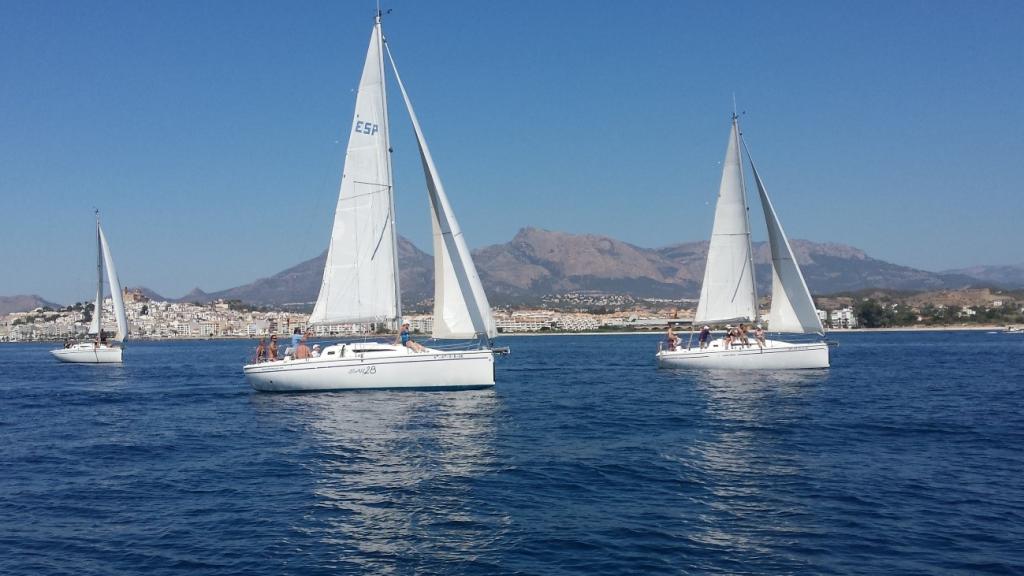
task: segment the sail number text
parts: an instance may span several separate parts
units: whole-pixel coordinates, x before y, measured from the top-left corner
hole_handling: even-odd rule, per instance
[[[360,120],[356,122],[355,128],[355,132],[368,135],[375,135],[378,131],[378,124],[362,121]]]

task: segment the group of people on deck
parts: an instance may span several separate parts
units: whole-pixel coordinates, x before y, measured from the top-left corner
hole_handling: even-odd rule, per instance
[[[313,335],[309,332],[304,333],[297,327],[291,337],[291,345],[284,350],[284,358],[302,359],[319,357],[321,349],[320,344],[314,344],[311,348],[307,342]],[[259,363],[279,360],[277,336],[272,334],[269,339],[269,346],[265,338],[259,339],[255,355],[255,362]]]
[[[745,324],[740,324],[736,327],[726,325],[726,334],[723,340],[724,349],[731,349],[734,345],[746,347],[751,345],[749,337],[749,327]],[[711,342],[711,328],[705,324],[699,332],[699,346],[701,350],[708,348]],[[674,332],[673,328],[669,326],[667,334],[668,347],[670,351],[678,350],[681,340]],[[765,337],[763,328],[759,323],[754,330],[754,339],[760,350],[765,347]]]
[[[284,359],[304,359],[320,357],[321,349],[320,344],[314,344],[311,348],[306,341],[312,339],[312,332],[303,333],[299,328],[295,328],[291,337],[291,345],[284,350]],[[255,356],[255,363],[269,362],[279,360],[277,339],[277,335],[270,335],[269,346],[264,338],[260,338],[257,345]],[[402,324],[401,329],[395,340],[395,346],[400,344],[416,352],[423,352],[427,349],[411,339],[408,322]]]

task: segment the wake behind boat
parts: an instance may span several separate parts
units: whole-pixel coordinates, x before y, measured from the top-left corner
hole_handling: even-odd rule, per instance
[[[426,181],[432,216],[435,283],[433,338],[477,341],[473,349],[462,350],[414,349],[402,345],[368,342],[328,345],[317,358],[286,359],[246,365],[243,370],[249,383],[260,391],[308,391],[385,388],[470,388],[494,386],[494,354],[490,341],[497,333],[493,316],[468,248],[447,197],[411,103],[383,35],[379,12],[375,21],[359,87],[333,229],[320,292],[309,324],[373,323],[400,326],[401,308],[384,62],[386,51],[415,133]]]
[[[95,334],[95,340],[71,344],[62,349],[51,350],[51,354],[63,362],[78,363],[122,363],[123,344],[128,338],[128,326],[120,283],[106,238],[100,224],[98,210],[96,216],[97,252],[97,266],[98,282],[92,320],[88,334]],[[104,283],[104,267],[107,274],[114,314],[117,324],[117,332],[113,339],[117,344],[109,343],[103,339],[102,327]]]
[[[824,330],[804,279],[771,201],[744,143],[742,151],[738,118],[734,113],[731,128],[699,302],[693,323],[697,325],[719,325],[729,323],[754,323],[758,321],[756,288],[748,211],[742,167],[742,152],[746,152],[757,187],[767,226],[772,259],[772,296],[768,327],[774,332],[824,335]],[[668,368],[690,367],[740,369],[782,369],[827,368],[829,364],[828,344],[824,342],[794,343],[769,339],[751,342],[744,331],[743,336],[720,338],[692,347],[692,340],[685,346],[659,350],[656,356],[659,367]]]

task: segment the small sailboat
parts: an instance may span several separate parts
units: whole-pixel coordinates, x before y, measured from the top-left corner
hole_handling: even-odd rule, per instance
[[[426,179],[432,217],[435,278],[433,338],[476,341],[470,349],[414,349],[395,343],[378,342],[342,343],[326,346],[318,357],[280,360],[245,365],[243,371],[250,384],[259,391],[306,391],[387,388],[469,388],[494,386],[494,353],[490,342],[497,332],[491,310],[468,248],[451,207],[411,103],[383,34],[378,10],[359,86],[334,223],[321,288],[309,324],[374,323],[401,325],[401,308],[384,58],[385,51],[412,122]]]
[[[762,180],[739,133],[738,117],[734,114],[728,143],[701,293],[693,325],[753,324],[758,321],[757,296],[753,255],[741,155],[745,152],[757,187],[767,227],[772,261],[772,298],[767,328],[773,332],[824,335],[824,330],[803,276]],[[713,339],[705,346],[689,344],[659,351],[656,356],[659,367],[670,368],[691,367],[741,369],[782,369],[825,368],[829,366],[828,343],[821,341],[797,343],[766,338],[762,343],[745,336],[727,344],[728,338]]]
[[[82,363],[122,363],[123,343],[128,339],[128,326],[121,287],[106,237],[100,224],[98,210],[96,216],[97,253],[97,271],[98,279],[96,298],[89,334],[95,334],[95,339],[91,341],[74,343],[65,348],[53,350],[50,353],[63,362]],[[103,337],[102,328],[104,284],[104,267],[109,287],[118,330],[112,340],[108,340]]]

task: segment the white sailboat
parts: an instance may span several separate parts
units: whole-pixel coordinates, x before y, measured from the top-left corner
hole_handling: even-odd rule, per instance
[[[89,334],[96,334],[93,341],[74,343],[63,349],[52,350],[51,354],[63,362],[82,363],[122,363],[123,343],[128,339],[128,326],[121,287],[106,237],[101,227],[97,210],[96,217],[97,251],[97,268],[98,280],[95,304]],[[109,286],[117,330],[112,342],[103,338],[102,329],[104,282],[104,267]]]
[[[410,100],[382,34],[379,12],[373,29],[359,87],[332,234],[320,292],[309,322],[315,325],[370,322],[400,325],[401,309],[384,60],[386,52],[412,122],[427,183],[432,218],[435,273],[433,338],[477,340],[473,349],[426,349],[418,352],[396,343],[366,342],[328,345],[317,358],[277,360],[243,366],[246,378],[255,389],[263,391],[306,391],[383,388],[468,388],[494,386],[494,351],[490,344],[497,331],[491,310],[463,235],[452,210]]]
[[[757,322],[757,298],[753,255],[742,165],[742,154],[746,150],[765,217],[772,259],[772,296],[768,327],[773,332],[823,335],[824,331],[805,281],[765,187],[741,138],[737,117],[734,113],[725,160],[702,288],[693,325],[750,324]],[[658,367],[673,368],[688,367],[743,369],[780,369],[825,368],[829,366],[828,344],[824,342],[793,343],[767,338],[762,345],[750,337],[747,344],[733,343],[727,346],[724,337],[711,341],[706,347],[680,346],[673,350],[660,350],[657,355]]]

